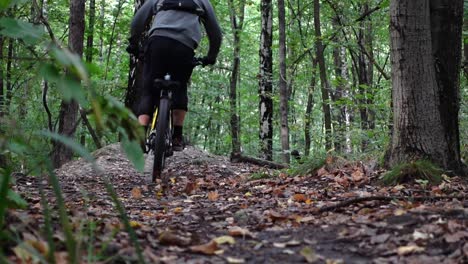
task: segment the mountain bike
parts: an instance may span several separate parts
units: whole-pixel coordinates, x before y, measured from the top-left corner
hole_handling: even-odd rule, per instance
[[[173,155],[172,142],[173,127],[172,112],[172,95],[174,90],[179,88],[180,84],[178,81],[172,81],[169,73],[167,73],[163,79],[154,79],[154,87],[160,89],[161,93],[160,92],[159,105],[155,109],[152,118],[151,126],[148,130],[146,140],[146,147],[148,152],[154,154],[154,162],[152,172],[152,182],[156,182],[156,179],[160,178],[162,182],[162,186],[167,186],[169,180],[161,174],[165,167],[166,158]],[[198,58],[194,58],[193,63],[193,68],[199,65],[203,65],[202,59]]]

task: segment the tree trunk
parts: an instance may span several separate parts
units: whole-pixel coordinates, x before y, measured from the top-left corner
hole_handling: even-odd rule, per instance
[[[319,0],[314,0],[314,22],[316,42],[316,51],[319,68],[321,84],[322,100],[322,108],[324,116],[325,138],[325,146],[327,151],[332,148],[331,133],[332,129],[331,124],[331,110],[329,102],[329,84],[327,78],[325,61],[324,54],[324,48],[322,40],[321,32],[320,13],[320,5]]]
[[[125,106],[130,109],[131,109],[134,114],[137,114],[138,108],[138,104],[137,100],[140,96],[143,85],[143,60],[130,54],[129,71],[127,90],[125,96]],[[135,14],[139,8],[144,4],[145,0],[135,0]]]
[[[84,18],[85,12],[85,0],[72,0],[70,4],[70,18],[69,41],[70,50],[82,57],[83,51],[84,36],[85,24]],[[73,100],[68,102],[64,101],[61,102],[59,117],[59,124],[58,133],[70,137],[74,136],[76,126],[78,110],[78,103]],[[71,149],[59,142],[54,141],[54,150],[52,154],[52,159],[54,167],[57,168],[73,158],[73,153]]]
[[[105,71],[104,76],[104,80],[107,80],[108,74],[109,64],[112,51],[115,37],[115,33],[116,25],[121,13],[123,5],[126,1],[124,0],[122,0],[118,2],[117,7],[116,14],[114,17],[114,19],[111,32],[110,41],[108,48],[108,52],[107,53]]]
[[[242,32],[243,28],[245,9],[245,1],[240,1],[239,5],[239,14],[237,14],[236,9],[232,0],[229,0],[228,2],[230,10],[231,28],[232,27],[234,42],[233,60],[231,73],[230,80],[230,91],[229,95],[230,101],[230,108],[231,118],[230,122],[231,126],[232,146],[232,150],[231,155],[235,155],[241,153],[240,132],[240,125],[237,106],[237,84],[239,79],[240,57],[240,50],[241,46],[240,39],[240,33]]]
[[[3,56],[4,37],[1,35],[0,36],[0,58],[2,58],[0,65],[0,122],[2,122],[2,120],[1,120],[4,115],[5,96],[4,89],[4,74],[3,70],[4,66],[3,63],[4,59],[3,61],[4,54]]]
[[[86,46],[85,59],[87,63],[91,64],[93,60],[94,35],[95,19],[96,10],[95,5],[95,0],[89,0],[88,21],[87,37]],[[86,128],[90,125],[89,123],[86,119],[86,115],[85,111],[80,111],[83,120],[82,123],[82,129],[80,142],[82,146],[86,146],[86,136],[85,138],[86,132],[85,134]],[[98,145],[100,145],[100,143],[98,140]]]
[[[316,78],[317,60],[315,59],[311,56],[312,64],[313,64],[311,72],[312,72],[311,77],[310,83],[308,91],[308,96],[306,109],[305,116],[304,132],[305,136],[305,150],[304,154],[306,157],[309,156],[310,152],[311,144],[311,137],[310,133],[312,124],[312,113],[314,102],[313,94],[315,90],[316,82]]]
[[[369,57],[371,57],[373,53],[372,48],[372,26],[369,16],[368,18],[360,21],[360,25],[357,37],[357,41],[360,48],[360,51],[358,55],[358,65],[357,69],[358,73],[358,82],[359,86],[358,90],[360,99],[358,100],[361,123],[361,128],[364,134],[375,127],[374,117],[374,113],[371,108],[373,104],[372,96],[373,74],[373,65]],[[369,143],[368,135],[363,135],[361,146],[362,150],[365,151]],[[368,13],[369,7],[367,3],[365,3],[362,8],[362,14]]]
[[[261,158],[268,160],[272,160],[273,156],[272,149],[273,151],[273,128],[272,119],[273,111],[272,88],[272,23],[273,25],[272,12],[273,7],[271,0],[261,0],[261,23],[260,52],[259,94],[260,100],[259,104],[260,120],[260,131],[259,135],[261,148]]]
[[[390,151],[387,156],[386,162],[387,166],[393,166],[401,162],[407,162],[417,159],[429,159],[445,169],[460,172],[463,167],[460,156],[458,118],[459,102],[459,75],[461,55],[461,35],[463,8],[463,0],[442,0],[393,0],[390,7],[391,17],[390,25],[391,43],[394,124]]]
[[[6,116],[9,112],[9,109],[11,104],[12,96],[12,91],[13,87],[12,82],[12,69],[13,65],[14,45],[14,40],[11,38],[9,38],[8,41],[7,61],[6,70],[6,90],[5,95],[6,93],[4,104],[4,113]]]
[[[280,74],[279,79],[280,101],[280,120],[281,125],[280,130],[280,134],[282,149],[282,159],[284,163],[289,164],[290,160],[289,132],[288,115],[288,108],[289,94],[287,82],[286,69],[286,42],[285,9],[284,0],[278,0],[278,12],[279,34],[279,62]]]

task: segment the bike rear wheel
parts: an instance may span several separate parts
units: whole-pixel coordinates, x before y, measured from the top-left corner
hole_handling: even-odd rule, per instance
[[[161,178],[163,185],[167,185],[167,179],[164,177],[162,177],[162,172],[165,166],[166,151],[167,145],[168,133],[170,129],[169,126],[169,100],[165,98],[161,98],[159,105],[157,120],[156,125],[156,132],[153,149],[154,151],[154,160],[152,177],[152,181],[155,182],[157,178]]]

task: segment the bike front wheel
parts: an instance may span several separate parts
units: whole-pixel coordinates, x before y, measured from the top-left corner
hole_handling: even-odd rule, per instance
[[[159,105],[157,120],[156,125],[156,133],[154,141],[154,160],[152,178],[153,182],[155,182],[157,178],[161,178],[163,185],[167,185],[167,179],[164,177],[162,177],[162,172],[165,166],[166,153],[167,143],[166,144],[169,128],[169,106],[169,100],[165,98],[161,98]]]

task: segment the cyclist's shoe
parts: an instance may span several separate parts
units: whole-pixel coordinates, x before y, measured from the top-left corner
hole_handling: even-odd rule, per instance
[[[183,138],[184,137],[175,137],[174,139],[173,137],[172,147],[173,151],[181,151],[185,148],[185,144]]]

